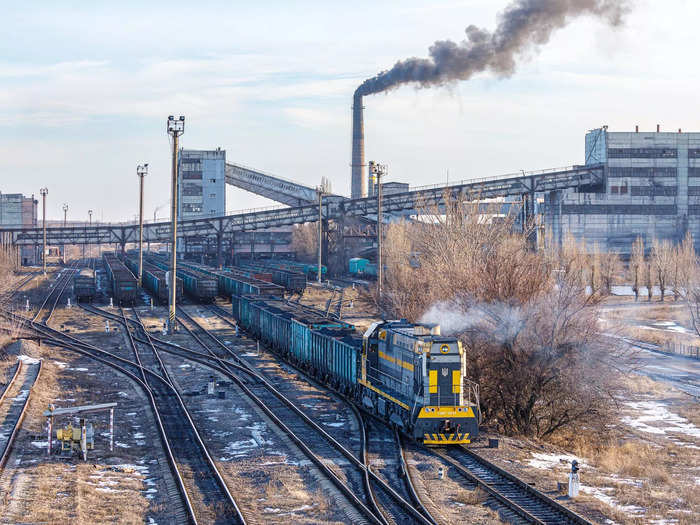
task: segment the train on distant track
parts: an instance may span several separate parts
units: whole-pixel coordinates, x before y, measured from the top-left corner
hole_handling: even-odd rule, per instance
[[[92,301],[96,294],[96,282],[95,271],[91,268],[83,268],[73,276],[73,291],[77,301]]]
[[[466,444],[478,435],[479,409],[477,386],[466,379],[466,356],[457,338],[442,336],[438,325],[416,324],[402,320],[373,323],[360,338],[354,326],[339,320],[330,319],[311,309],[291,304],[283,300],[250,295],[232,296],[232,314],[239,324],[252,335],[321,381],[348,396],[358,405],[426,445]]]
[[[137,281],[134,275],[114,253],[103,253],[103,260],[110,286],[112,290],[115,303],[121,305],[134,305],[138,293],[137,286]]]

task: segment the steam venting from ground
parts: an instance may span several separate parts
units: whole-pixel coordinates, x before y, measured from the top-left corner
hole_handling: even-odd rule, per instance
[[[430,58],[411,58],[398,61],[391,69],[384,71],[362,83],[356,90],[356,95],[362,96],[386,91],[407,83],[416,83],[422,87],[438,86],[457,81],[470,79],[474,74],[487,70],[504,77],[512,75],[516,67],[516,58],[547,43],[555,30],[563,27],[572,19],[585,14],[601,18],[613,26],[619,26],[627,9],[627,0],[515,0],[501,13],[497,27],[493,33],[470,24],[466,29],[467,39],[458,44],[450,40],[436,41],[429,49]]]

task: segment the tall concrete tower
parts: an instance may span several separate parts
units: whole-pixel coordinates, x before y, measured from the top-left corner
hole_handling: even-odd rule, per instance
[[[352,144],[351,167],[351,198],[361,198],[367,196],[367,178],[365,174],[364,130],[363,117],[363,96],[356,91],[353,98],[352,119]]]

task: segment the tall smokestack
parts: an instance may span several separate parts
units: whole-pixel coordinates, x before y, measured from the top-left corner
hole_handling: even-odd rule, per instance
[[[367,197],[367,180],[365,176],[364,132],[363,115],[363,95],[356,91],[353,98],[352,119],[352,143],[351,166],[351,196],[353,199]]]

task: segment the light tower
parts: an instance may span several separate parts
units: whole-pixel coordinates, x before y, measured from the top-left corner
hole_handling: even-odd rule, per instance
[[[176,305],[176,264],[177,230],[178,192],[178,153],[179,137],[184,133],[185,117],[180,115],[178,119],[171,115],[167,120],[167,133],[173,137],[172,166],[171,207],[171,220],[172,242],[170,272],[170,276],[168,332],[171,334],[175,331]]]
[[[43,270],[44,275],[46,275],[46,196],[48,193],[48,189],[45,187],[40,189],[40,193],[42,196],[42,212],[43,234],[42,264]]]
[[[377,272],[377,280],[378,284],[377,289],[379,298],[381,299],[383,288],[382,232],[382,186],[381,179],[387,172],[387,166],[373,162],[369,162],[369,171],[376,179],[377,205],[377,251],[378,255],[377,259],[378,263]]]
[[[68,207],[67,203],[62,204],[62,209],[64,213],[64,219],[63,223],[64,231],[63,236],[64,234],[64,240],[66,234],[65,230],[67,223],[67,215]],[[63,257],[64,265],[66,262],[66,248],[65,241],[64,241],[62,249],[63,249]]]
[[[143,188],[144,178],[148,172],[148,164],[146,163],[143,165],[137,165],[137,175],[139,178],[139,191],[140,195],[139,206],[139,254],[138,277],[138,286],[142,287],[143,259],[143,202],[144,192]]]
[[[91,209],[88,210],[89,220],[89,224],[91,227],[92,222],[92,218],[93,210]],[[88,254],[90,258],[91,256],[91,247],[88,243],[88,249],[89,253]]]
[[[322,199],[325,194],[323,186],[317,186],[318,204],[318,244],[317,251],[318,249],[317,258],[317,281],[320,286],[322,279],[322,241],[323,237],[322,206]]]

